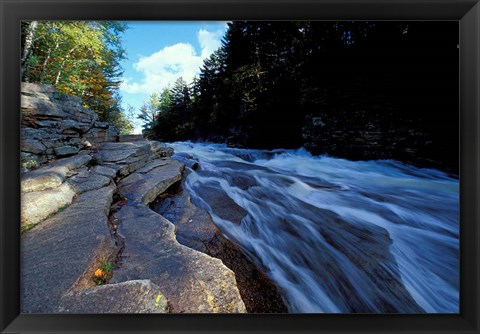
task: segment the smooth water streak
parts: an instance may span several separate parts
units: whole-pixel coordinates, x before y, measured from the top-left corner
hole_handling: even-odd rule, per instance
[[[459,313],[459,181],[435,169],[420,169],[394,161],[352,161],[323,156],[314,157],[304,150],[265,150],[233,149],[220,144],[199,144],[179,142],[170,144],[175,150],[177,159],[198,161],[200,168],[190,173],[186,181],[186,186],[194,202],[208,210],[219,229],[266,272],[279,287],[290,312],[373,313]]]

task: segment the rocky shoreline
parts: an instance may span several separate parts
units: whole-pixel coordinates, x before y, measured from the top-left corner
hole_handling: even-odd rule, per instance
[[[234,244],[227,239],[216,226],[208,212],[193,203],[187,190],[185,190],[184,183],[189,171],[185,168],[182,180],[175,183],[149,205],[155,211],[173,223],[176,228],[176,238],[181,244],[219,259],[235,273],[237,285],[241,296],[249,313],[288,313],[287,309],[276,286],[264,272],[259,268]],[[185,163],[195,168],[199,165]]]
[[[181,228],[150,208],[150,204],[168,192],[174,184],[181,182],[185,165],[171,158],[174,151],[158,141],[147,141],[139,136],[119,136],[115,129],[98,122],[94,112],[82,107],[77,97],[61,95],[54,87],[44,85],[22,84],[21,264],[21,313],[243,313],[247,311],[244,302],[235,273],[221,260],[242,254],[237,250],[228,250],[229,256],[219,256],[231,247],[225,239],[215,245],[217,254],[178,241]],[[214,229],[213,221],[204,214],[190,217],[202,226]],[[244,271],[248,272],[254,269],[252,263],[242,260],[246,267]],[[263,284],[260,278],[256,284],[250,275],[248,285]],[[215,240],[222,239],[216,231]]]
[[[219,260],[179,243],[175,236],[175,226],[159,214],[151,210],[147,205],[181,179],[184,165],[170,158],[172,150],[157,142],[138,141],[118,143],[104,143],[73,157],[63,159],[22,175],[22,226],[30,225],[30,229],[22,234],[21,243],[22,313],[100,313],[104,312],[127,313],[229,313],[246,312],[244,303],[239,293],[234,273]],[[96,285],[94,279],[96,272],[106,263],[112,266],[107,284]]]

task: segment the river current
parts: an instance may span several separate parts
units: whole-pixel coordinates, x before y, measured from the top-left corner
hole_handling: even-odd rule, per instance
[[[296,313],[459,313],[459,180],[435,169],[421,169],[390,160],[366,161],[352,161],[324,156],[316,157],[303,150],[268,150],[235,149],[219,144],[178,142],[169,144],[177,153],[173,156],[191,166],[196,161],[200,167],[188,175],[185,185],[194,203],[209,212],[218,228],[272,279],[279,288],[289,312]]]

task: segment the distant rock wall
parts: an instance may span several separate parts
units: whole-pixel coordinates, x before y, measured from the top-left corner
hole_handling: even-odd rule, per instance
[[[76,154],[81,150],[95,143],[118,141],[119,130],[103,122],[98,122],[98,115],[91,110],[83,107],[81,98],[60,93],[55,87],[47,85],[27,83],[21,83],[21,157],[22,169],[25,171],[43,164],[48,161],[53,159],[70,156]]]

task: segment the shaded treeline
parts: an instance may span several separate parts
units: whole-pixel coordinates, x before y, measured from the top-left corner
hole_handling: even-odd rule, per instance
[[[188,86],[182,79],[149,100],[143,108],[143,117],[151,116],[145,132],[148,136],[163,140],[202,140],[226,142],[232,145],[253,148],[296,148],[303,146],[315,154],[325,153],[351,159],[380,159],[391,158],[419,165],[442,168],[458,172],[458,22],[307,22],[237,21],[229,24],[222,46],[205,61],[198,79]]]
[[[127,133],[133,129],[121,107],[121,99],[118,91],[123,73],[120,63],[125,57],[125,51],[122,46],[121,36],[127,27],[126,23],[111,21],[22,21],[21,30],[22,34],[21,67],[22,81],[47,84],[55,86],[60,92],[81,97],[84,107],[90,108],[98,114],[100,121],[108,122],[121,128],[122,132]]]

